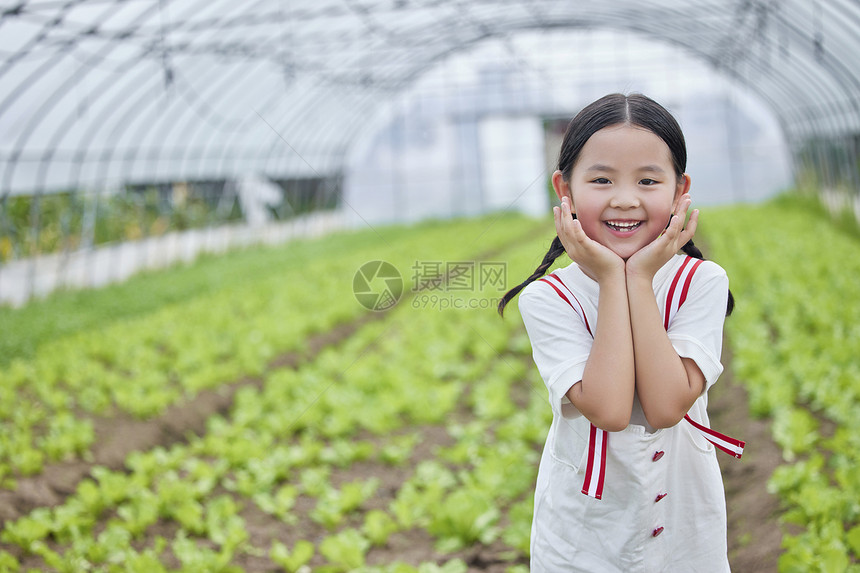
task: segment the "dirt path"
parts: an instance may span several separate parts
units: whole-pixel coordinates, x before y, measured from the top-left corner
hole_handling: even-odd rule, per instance
[[[129,415],[92,418],[95,432],[91,461],[78,460],[48,464],[40,474],[29,477],[18,478],[16,490],[0,490],[0,530],[5,520],[13,520],[27,514],[37,507],[57,505],[74,492],[79,482],[89,475],[94,466],[105,466],[113,470],[121,469],[130,452],[147,450],[157,446],[167,447],[186,440],[189,434],[202,434],[205,430],[206,420],[214,414],[227,414],[233,402],[233,397],[239,389],[251,385],[261,388],[263,377],[246,377],[215,389],[201,391],[192,399],[171,406],[162,415],[145,420],[139,420]],[[383,318],[385,313],[369,313],[352,322],[340,325],[332,330],[312,337],[309,341],[309,351],[304,355],[297,352],[289,352],[278,357],[267,366],[267,371],[287,367],[297,367],[302,363],[312,359],[323,348],[345,339],[366,323]]]
[[[781,533],[778,521],[778,499],[766,490],[767,481],[782,460],[779,448],[772,440],[769,421],[752,419],[749,414],[747,391],[734,378],[731,368],[727,367],[719,380],[709,392],[708,408],[711,426],[721,432],[746,441],[743,457],[739,460],[720,454],[718,456],[723,475],[727,501],[729,558],[733,571],[737,573],[767,573],[777,571],[777,562],[781,549]],[[725,343],[723,352],[725,365],[731,365],[729,348]]]

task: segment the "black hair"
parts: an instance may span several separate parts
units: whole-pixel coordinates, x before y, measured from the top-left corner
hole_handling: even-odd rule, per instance
[[[628,95],[617,93],[607,95],[593,102],[581,110],[569,123],[561,145],[557,167],[565,181],[569,181],[572,170],[585,144],[592,135],[603,128],[620,124],[629,124],[647,129],[662,139],[669,148],[676,175],[680,177],[685,173],[687,157],[685,140],[681,129],[675,118],[661,105],[644,95],[635,93]],[[558,257],[567,252],[557,235],[553,240],[548,251],[534,273],[524,281],[507,292],[499,302],[498,311],[502,317],[507,303],[530,283],[542,277]],[[697,259],[705,259],[691,239],[680,249],[686,254]],[[733,294],[729,290],[726,317],[732,313],[734,306]]]

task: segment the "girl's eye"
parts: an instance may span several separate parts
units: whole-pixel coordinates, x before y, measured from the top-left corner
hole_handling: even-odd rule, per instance
[[[607,184],[611,182],[606,178],[600,177],[593,180],[592,179],[592,183],[601,184]]]
[[[642,180],[641,179],[640,184],[647,185],[652,185],[657,184],[657,181],[651,179],[646,178]]]

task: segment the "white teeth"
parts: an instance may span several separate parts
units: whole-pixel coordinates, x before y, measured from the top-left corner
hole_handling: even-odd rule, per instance
[[[615,229],[624,231],[626,230],[630,230],[637,227],[641,224],[641,221],[633,222],[625,222],[607,221],[606,224],[611,227]]]

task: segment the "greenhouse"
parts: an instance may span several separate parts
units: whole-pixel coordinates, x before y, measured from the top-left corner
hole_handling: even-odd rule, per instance
[[[719,381],[704,394],[712,427],[747,441],[742,460],[718,460],[725,488],[728,561],[734,571],[860,571],[860,362],[860,299],[860,5],[850,0],[563,1],[559,0],[256,0],[248,2],[186,0],[0,0],[0,571],[238,571],[521,572],[536,569],[533,523],[539,467],[553,416],[531,326],[513,294],[503,318],[497,311],[503,296],[536,271],[561,276],[576,254],[541,262],[559,232],[553,222],[566,130],[579,111],[608,93],[646,94],[676,118],[686,144],[684,171],[696,216],[671,206],[697,245],[727,273],[737,309],[726,320]],[[641,223],[605,222],[620,241]]]

